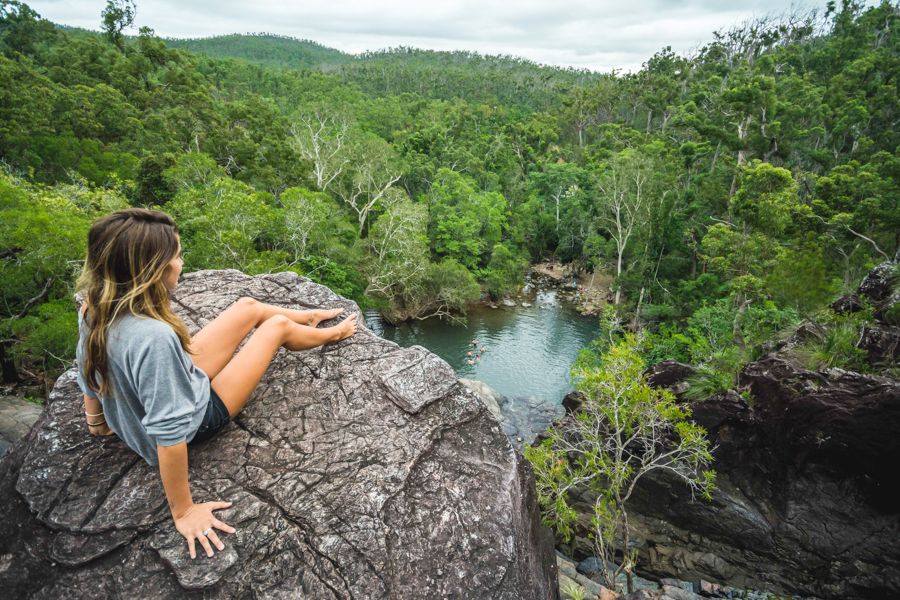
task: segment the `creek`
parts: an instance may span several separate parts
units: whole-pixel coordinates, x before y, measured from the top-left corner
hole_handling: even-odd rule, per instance
[[[367,311],[366,323],[375,333],[404,347],[420,345],[438,355],[453,367],[460,378],[481,380],[507,399],[503,412],[519,413],[510,416],[524,423],[520,430],[540,429],[541,423],[560,413],[562,399],[573,388],[570,382],[569,371],[580,350],[599,334],[598,318],[581,316],[556,288],[538,288],[529,279],[515,306],[500,305],[496,308],[480,305],[470,308],[466,325],[460,325],[437,319],[407,322],[395,327],[385,323],[377,311]]]

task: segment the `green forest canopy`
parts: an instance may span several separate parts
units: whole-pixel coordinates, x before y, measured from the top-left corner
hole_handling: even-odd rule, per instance
[[[401,48],[353,57],[308,41],[263,35],[166,42],[144,27],[133,37],[116,37],[116,23],[104,34],[55,26],[18,1],[1,0],[0,10],[0,182],[1,359],[5,381],[19,377],[22,369],[59,370],[71,361],[75,330],[70,298],[90,221],[119,206],[152,206],[173,213],[183,231],[188,269],[236,267],[250,273],[292,269],[368,306],[377,306],[392,320],[459,313],[483,292],[498,298],[519,285],[526,265],[551,255],[581,267],[613,273],[617,313],[656,332],[652,355],[733,364],[732,324],[741,315],[750,341],[818,310],[838,293],[851,289],[870,266],[896,254],[900,245],[898,130],[898,4],[887,2],[868,8],[848,0],[813,15],[763,19],[719,33],[691,57],[660,49],[636,74],[605,74],[543,66],[515,58]]]

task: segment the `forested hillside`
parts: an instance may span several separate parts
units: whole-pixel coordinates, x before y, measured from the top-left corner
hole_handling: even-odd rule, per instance
[[[129,39],[111,22],[105,35],[59,29],[19,2],[0,2],[0,254],[0,357],[6,382],[36,371],[58,372],[72,357],[76,329],[70,295],[91,220],[120,205],[155,206],[174,215],[182,231],[187,270],[234,267],[250,273],[293,269],[397,320],[460,313],[484,292],[498,298],[519,285],[527,264],[550,256],[615,275],[615,320],[651,332],[645,350],[651,358],[671,357],[709,366],[711,388],[724,385],[763,340],[856,286],[866,270],[896,253],[900,244],[900,159],[898,155],[898,4],[887,2],[867,9],[850,0],[823,8],[818,15],[760,20],[722,32],[692,57],[661,49],[635,74],[596,74],[542,67],[518,59],[400,49],[347,60],[325,47],[280,38],[239,36],[176,43],[214,56],[173,48],[146,27]],[[837,364],[854,358],[852,348],[830,352]],[[855,331],[851,322],[834,331]]]
[[[209,56],[215,58],[239,58],[268,67],[285,68],[312,68],[327,69],[353,60],[351,56],[337,50],[329,48],[310,40],[300,40],[272,34],[245,35],[233,34],[208,38],[184,39],[164,39],[167,46]]]

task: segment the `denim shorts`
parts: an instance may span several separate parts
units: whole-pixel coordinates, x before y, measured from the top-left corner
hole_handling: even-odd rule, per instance
[[[196,443],[201,443],[213,437],[229,423],[230,419],[228,410],[221,399],[211,386],[210,388],[210,399],[202,421],[195,435],[188,445],[192,445]]]

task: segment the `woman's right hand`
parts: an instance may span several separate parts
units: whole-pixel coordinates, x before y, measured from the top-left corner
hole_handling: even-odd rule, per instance
[[[195,540],[200,542],[209,557],[213,556],[212,544],[220,551],[225,548],[214,529],[218,529],[227,533],[235,533],[234,528],[219,520],[212,514],[213,510],[229,508],[233,503],[230,502],[215,501],[197,504],[193,504],[179,516],[173,516],[176,528],[187,540],[191,560],[196,557]]]

